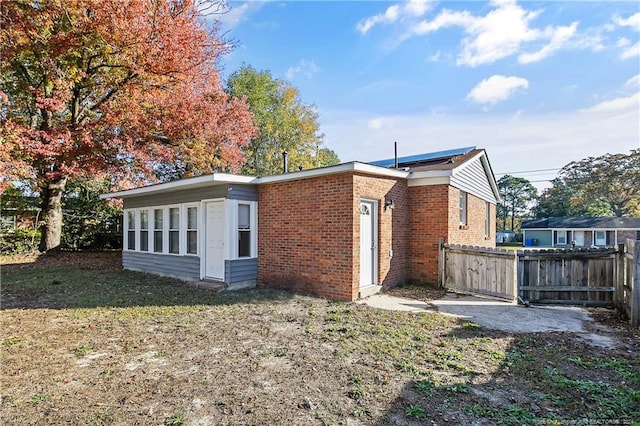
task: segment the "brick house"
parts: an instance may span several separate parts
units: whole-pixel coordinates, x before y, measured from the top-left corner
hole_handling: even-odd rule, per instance
[[[493,247],[495,243],[495,219],[498,188],[485,150],[469,148],[398,158],[396,168],[393,159],[372,163],[351,162],[334,166],[258,178],[218,173],[103,195],[104,198],[122,198],[125,207],[123,263],[124,268],[192,279],[207,279],[223,281],[232,289],[255,285],[279,288],[341,300],[353,300],[405,281],[437,282],[438,242],[440,238],[449,243]]]
[[[527,220],[521,226],[525,246],[554,247],[566,247],[570,246],[583,247],[598,247],[615,246],[619,244],[624,244],[627,239],[640,239],[640,217],[552,217]]]

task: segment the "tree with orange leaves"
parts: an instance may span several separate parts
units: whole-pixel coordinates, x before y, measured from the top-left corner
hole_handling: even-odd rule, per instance
[[[189,176],[219,170],[238,172],[245,160],[242,148],[254,133],[251,114],[243,101],[230,98],[222,89],[216,61],[228,51],[228,45],[206,28],[202,2],[187,0],[5,0],[0,8],[0,191],[10,180],[29,180],[40,194],[42,206],[41,252],[59,247],[62,224],[61,195],[69,178],[111,176],[115,187],[123,188],[153,180],[153,169],[159,164],[181,163]]]

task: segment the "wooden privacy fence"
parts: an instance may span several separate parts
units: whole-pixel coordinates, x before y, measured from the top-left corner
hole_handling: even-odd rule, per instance
[[[442,286],[453,291],[490,296],[511,301],[519,299],[523,302],[560,304],[572,304],[586,306],[616,306],[628,316],[632,325],[638,326],[640,313],[640,241],[628,240],[627,244],[617,248],[526,250],[516,251],[444,244],[440,243],[439,281]]]
[[[442,286],[453,291],[491,296],[510,301],[517,301],[517,253],[513,251],[485,248],[450,245],[444,245],[441,254],[440,276]]]
[[[640,323],[640,241],[627,240],[626,244],[619,245],[619,258],[617,267],[616,288],[614,295],[614,303],[630,320],[632,326],[637,327]]]

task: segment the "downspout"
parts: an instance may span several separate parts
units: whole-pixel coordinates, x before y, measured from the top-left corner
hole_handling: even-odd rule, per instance
[[[283,151],[282,153],[283,159],[283,174],[287,174],[288,172],[288,153],[287,151]]]

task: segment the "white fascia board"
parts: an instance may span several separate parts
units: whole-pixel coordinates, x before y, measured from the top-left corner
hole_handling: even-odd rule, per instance
[[[152,185],[121,191],[103,194],[99,195],[101,199],[120,198],[126,198],[149,194],[160,193],[180,189],[189,189],[206,186],[229,183],[239,183],[250,184],[254,182],[256,178],[251,176],[246,176],[223,173],[213,173],[215,174],[206,175],[192,178],[182,179],[166,183]]]
[[[351,162],[338,165],[315,169],[306,170],[277,175],[258,178],[253,182],[257,184],[266,184],[297,180],[342,173],[349,172],[358,172],[380,176],[400,178],[408,178],[409,172],[381,167],[357,162]]]
[[[432,176],[430,177],[423,177],[415,178],[413,177],[408,180],[408,186],[411,187],[421,186],[446,185],[450,185],[450,176]]]

